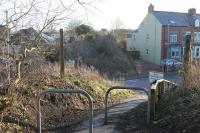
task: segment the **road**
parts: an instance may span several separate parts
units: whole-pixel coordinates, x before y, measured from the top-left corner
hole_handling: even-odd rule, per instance
[[[131,86],[140,87],[144,88],[149,89],[150,87],[148,76],[147,76],[143,78],[138,78],[126,80],[127,81],[121,82],[126,86]],[[170,74],[165,74],[164,76],[164,80],[165,79],[173,82],[179,79],[178,75],[174,73],[168,73]]]

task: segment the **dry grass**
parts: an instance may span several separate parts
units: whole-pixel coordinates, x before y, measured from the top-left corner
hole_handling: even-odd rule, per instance
[[[71,69],[68,65],[65,69],[65,78],[61,79],[59,77],[59,64],[52,64],[44,63],[39,65],[36,64],[31,66],[23,66],[22,74],[22,78],[17,84],[13,81],[9,87],[8,92],[4,97],[0,99],[0,104],[2,107],[0,110],[0,131],[11,132],[34,132],[36,125],[36,115],[37,111],[36,104],[36,98],[39,93],[43,91],[45,86],[60,88],[66,87],[72,89],[76,88],[80,88],[85,90],[93,97],[94,107],[95,110],[99,110],[103,108],[103,104],[104,96],[106,89],[117,83],[108,80],[104,78],[93,68],[82,67],[78,69],[72,68]],[[88,101],[84,96],[77,94],[50,94],[44,96],[41,103],[42,107],[42,127],[47,129],[48,128],[53,128],[65,125],[68,125],[78,121],[82,118],[87,114]],[[111,97],[110,103],[113,104],[118,103],[122,99],[126,98],[134,95],[128,91],[121,91],[118,93],[114,93]]]
[[[193,63],[193,66],[192,64],[189,70],[188,68],[188,71],[181,81],[180,81],[179,85],[180,83],[180,90],[179,90],[182,94],[186,94],[187,96],[187,94],[196,93],[200,93],[200,62],[198,61],[197,61]]]
[[[170,92],[171,91],[166,91],[165,95],[162,97],[158,104],[158,106],[156,114],[156,119],[150,126],[146,126],[146,103],[144,103],[135,108],[131,111],[126,114],[125,115],[123,119],[122,117],[123,123],[125,125],[120,125],[122,128],[122,132],[131,133],[135,132],[140,133],[199,133],[200,131],[200,75],[200,63],[196,62],[191,67],[188,71],[188,72],[185,78],[184,78],[178,82],[179,86],[174,90]]]
[[[195,62],[190,68],[183,78],[179,83],[179,85],[177,89],[171,92],[167,92],[167,94],[161,100],[158,108],[158,112],[156,126],[158,126],[162,128],[162,129],[166,129],[166,132],[172,132],[177,133],[181,132],[196,133],[200,131],[200,124],[199,126],[200,120],[200,64],[199,62]]]

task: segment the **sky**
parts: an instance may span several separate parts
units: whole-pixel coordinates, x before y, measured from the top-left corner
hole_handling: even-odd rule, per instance
[[[151,2],[154,6],[154,10],[165,11],[186,12],[188,12],[189,7],[190,8],[196,8],[198,14],[199,12],[200,14],[200,0],[101,0],[100,2],[96,3],[94,3],[94,6],[99,9],[94,10],[94,14],[93,14],[89,12],[86,14],[89,14],[86,21],[84,22],[91,24],[94,28],[99,29],[103,28],[110,29],[111,29],[113,24],[115,23],[116,19],[120,19],[123,24],[123,27],[129,29],[136,29],[147,14],[148,10],[148,6],[149,6]]]
[[[31,26],[37,29],[41,29],[44,27],[44,23],[52,19],[52,16],[56,16],[57,21],[53,24],[57,29],[62,28],[66,28],[70,21],[79,20],[83,23],[87,24],[91,26],[97,30],[104,28],[109,30],[113,28],[116,22],[116,20],[120,20],[122,24],[121,28],[132,29],[137,29],[140,24],[144,18],[147,14],[148,10],[148,6],[149,6],[151,2],[154,6],[154,10],[165,11],[183,12],[187,13],[189,8],[196,8],[198,14],[200,11],[200,0],[78,0],[81,2],[90,3],[88,4],[80,5],[77,0],[0,0],[0,24],[5,24],[5,10],[9,11],[8,12],[9,20],[12,20],[19,17],[21,13],[28,11],[30,7],[30,2],[34,1],[36,4],[28,14],[18,21],[10,23],[10,28],[13,24],[17,29]],[[49,9],[51,12],[47,13]],[[48,14],[48,18],[46,19],[47,14]]]

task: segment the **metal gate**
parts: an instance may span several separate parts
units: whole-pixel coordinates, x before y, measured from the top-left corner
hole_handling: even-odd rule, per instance
[[[48,93],[79,93],[87,97],[87,98],[89,102],[89,118],[90,116],[89,123],[89,133],[93,133],[93,105],[92,98],[86,91],[79,89],[57,89],[51,88],[48,90],[46,90],[39,94],[37,98],[37,111],[38,109],[37,118],[37,125],[38,133],[41,133],[41,109],[40,100],[42,96]]]
[[[108,95],[112,90],[117,89],[126,89],[133,90],[134,92],[134,90],[138,91],[142,91],[146,93],[148,97],[147,112],[147,124],[149,124],[150,120],[150,94],[148,90],[144,88],[136,87],[132,87],[118,86],[114,86],[110,88],[109,88],[106,92],[104,104],[105,104],[105,124],[107,124],[108,115],[107,117],[108,113]]]

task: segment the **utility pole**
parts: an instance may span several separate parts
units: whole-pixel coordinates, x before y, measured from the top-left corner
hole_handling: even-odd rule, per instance
[[[63,41],[63,29],[60,29],[60,78],[63,78],[64,76],[64,54]]]
[[[8,15],[8,11],[7,10],[5,11],[6,15],[6,34],[7,32],[6,39],[7,53],[7,59],[6,57],[7,60],[6,67],[8,75],[8,80],[10,85],[11,78],[10,80],[11,76],[11,71],[10,66],[11,68],[10,57],[10,45],[9,47],[10,39],[10,33],[9,26]]]

